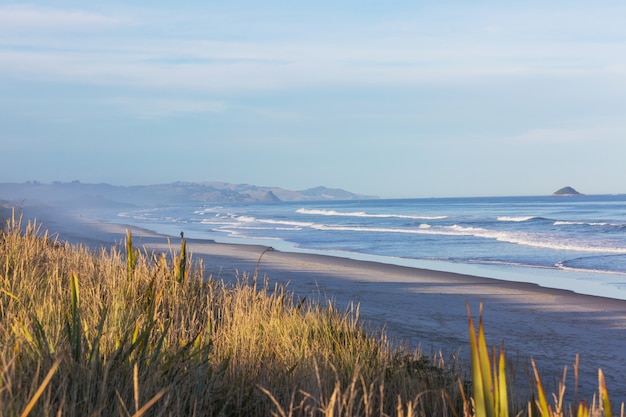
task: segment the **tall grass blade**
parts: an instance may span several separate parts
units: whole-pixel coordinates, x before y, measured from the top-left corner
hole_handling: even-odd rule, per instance
[[[187,258],[186,241],[184,238],[181,238],[181,245],[180,252],[178,260],[177,270],[175,272],[176,277],[178,282],[183,282],[185,278]]]
[[[16,301],[19,302],[19,299],[15,295],[8,291],[1,288],[0,287],[0,292],[1,292],[12,298]]]
[[[471,367],[473,388],[474,412],[476,417],[508,417],[509,409],[506,375],[506,362],[503,342],[498,356],[494,345],[491,359],[487,345],[482,315],[482,303],[480,303],[478,333],[476,333],[469,305],[467,307],[469,322]],[[469,409],[465,396],[463,394],[464,408],[466,415]]]
[[[169,389],[165,388],[164,388],[161,390],[151,399],[135,413],[131,416],[134,417],[140,417],[144,415],[167,391]]]
[[[127,229],[126,234],[126,251],[127,273],[127,278],[130,282],[133,279],[135,270],[137,263],[139,251],[133,247],[132,236],[130,229]]]
[[[71,298],[70,303],[70,317],[68,327],[68,334],[71,346],[73,358],[76,362],[81,358],[82,344],[81,322],[80,313],[80,299],[78,277],[74,272],[70,279]]]
[[[603,372],[600,368],[598,371],[598,376],[600,395],[600,402],[601,400],[604,416],[605,417],[612,417],[612,412],[610,400]]]
[[[92,342],[91,341],[89,356],[87,364],[92,364],[95,359],[97,358],[100,351],[100,342],[104,334],[104,327],[107,315],[107,311],[106,307],[102,309],[100,315],[100,319],[96,328],[96,335]]]
[[[478,333],[478,352],[483,383],[483,394],[486,407],[487,416],[495,416],[495,406],[493,380],[491,368],[491,362],[489,356],[489,352],[487,345],[482,316],[482,302],[480,305]]]
[[[262,391],[270,400],[273,403],[277,410],[277,412],[272,413],[274,417],[275,416],[286,417],[291,416],[285,410],[280,403],[270,391],[263,387],[259,385],[258,384],[258,389]]]
[[[60,364],[60,359],[57,359],[53,364],[51,368],[37,390],[20,415],[20,417],[24,417],[28,416],[34,407],[39,398],[43,393],[43,392],[51,380],[54,375],[57,371]]]
[[[139,384],[138,367],[137,363],[134,363],[133,368],[133,394],[135,405],[135,412],[139,411],[140,398],[139,389]]]
[[[576,417],[587,417],[591,416],[589,407],[587,403],[583,401],[582,400],[579,404]]]
[[[487,409],[486,400],[484,396],[484,385],[482,369],[480,363],[479,343],[477,339],[476,332],[470,310],[469,303],[467,306],[468,314],[469,328],[470,354],[472,375],[473,397],[476,417],[492,417],[494,414],[488,414]]]
[[[499,363],[497,378],[497,390],[496,390],[498,397],[497,401],[498,407],[498,417],[508,417],[508,400],[506,374],[506,361],[504,351],[504,342],[500,348]]]
[[[548,404],[546,396],[542,386],[541,380],[538,373],[534,359],[531,358],[531,362],[534,373],[537,391],[538,398],[536,404],[538,408],[540,413],[544,417],[548,417],[552,415],[551,410]]]

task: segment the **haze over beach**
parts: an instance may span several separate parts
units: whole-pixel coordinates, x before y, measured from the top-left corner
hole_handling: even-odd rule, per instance
[[[626,168],[621,159],[626,154],[625,127],[625,6],[620,2],[437,2],[317,2],[313,3],[251,2],[108,2],[4,2],[0,7],[0,136],[3,158],[0,174],[2,182],[67,181],[128,185],[210,180],[304,189],[320,185],[389,198],[519,195],[545,195],[569,183],[589,194],[623,193]]]

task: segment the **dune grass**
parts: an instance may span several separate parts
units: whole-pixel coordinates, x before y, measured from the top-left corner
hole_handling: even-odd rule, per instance
[[[0,416],[134,416],[147,415],[180,416],[228,416],[259,415],[302,416],[455,415],[463,406],[454,372],[442,363],[435,364],[418,352],[392,346],[383,336],[374,337],[362,329],[357,307],[339,311],[332,303],[322,304],[299,299],[283,287],[249,283],[245,274],[233,285],[203,276],[203,264],[194,262],[186,252],[153,253],[133,246],[130,234],[123,246],[94,251],[82,246],[70,246],[51,237],[33,221],[25,225],[13,215],[0,235]]]
[[[273,286],[244,274],[231,284],[204,276],[202,262],[194,263],[183,239],[179,252],[158,253],[135,247],[129,232],[121,246],[96,250],[56,241],[35,222],[24,223],[13,214],[0,232],[0,416],[334,416],[477,416],[481,417],[534,416],[613,416],[607,388],[600,370],[598,398],[572,406],[563,403],[563,385],[551,403],[533,366],[535,391],[524,398],[511,384],[512,372],[502,350],[489,352],[481,316],[477,332],[468,307],[471,368],[466,379],[457,364],[423,356],[420,352],[389,343],[384,334],[374,336],[363,329],[356,305],[342,311],[331,302],[312,302],[300,299],[283,286]]]

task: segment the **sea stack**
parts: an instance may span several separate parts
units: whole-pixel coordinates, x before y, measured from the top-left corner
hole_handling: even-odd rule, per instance
[[[553,196],[578,196],[583,195],[570,186],[566,186],[556,191],[551,195]]]

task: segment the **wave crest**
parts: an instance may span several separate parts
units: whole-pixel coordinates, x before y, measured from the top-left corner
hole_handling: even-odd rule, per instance
[[[335,210],[317,209],[309,209],[301,208],[296,210],[297,213],[309,215],[337,216],[348,217],[378,218],[394,218],[420,220],[434,220],[445,219],[449,216],[441,215],[414,215],[392,214],[380,213],[382,214],[369,213],[361,211],[357,212],[340,212]]]
[[[498,221],[507,222],[523,222],[532,220],[537,219],[539,219],[539,217],[533,216],[498,216],[497,219]]]

